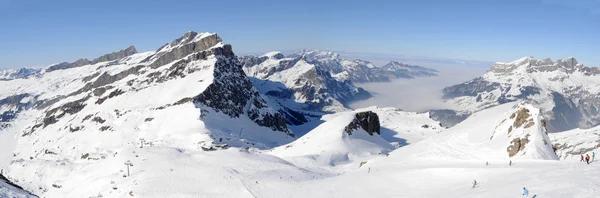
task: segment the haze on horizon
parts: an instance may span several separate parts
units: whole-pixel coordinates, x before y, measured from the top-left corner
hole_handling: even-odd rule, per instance
[[[433,0],[421,1],[416,0],[380,2],[376,3],[361,1],[317,1],[311,0],[295,2],[268,1],[254,2],[233,0],[226,3],[215,1],[202,2],[144,1],[80,1],[70,0],[55,2],[36,0],[26,1],[0,0],[0,44],[0,67],[10,68],[39,66],[85,58],[89,59],[133,45],[140,51],[151,51],[176,38],[186,31],[217,32],[226,43],[232,44],[237,54],[260,53],[276,50],[318,49],[358,53],[402,55],[488,61],[510,61],[525,56],[556,59],[576,56],[579,62],[589,66],[600,66],[600,58],[594,53],[600,51],[600,26],[599,1],[581,0],[568,3],[554,0],[483,2],[474,0],[452,1]]]

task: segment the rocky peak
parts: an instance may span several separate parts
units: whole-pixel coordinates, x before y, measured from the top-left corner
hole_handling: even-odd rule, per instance
[[[183,33],[185,34],[181,37],[172,41],[171,44],[171,46],[179,45],[179,44],[184,42],[193,40],[197,35],[198,37],[198,33],[193,31],[189,31],[185,33]]]
[[[355,114],[355,117],[350,124],[345,127],[344,131],[350,135],[352,135],[352,132],[360,128],[367,132],[369,135],[373,136],[374,132],[380,135],[380,125],[379,118],[377,114],[371,111],[367,111],[365,112],[360,112]]]
[[[576,59],[572,57],[565,59],[557,59],[554,63],[550,58],[542,59],[536,59],[531,56],[527,56],[508,63],[503,62],[499,62],[494,65],[489,71],[498,74],[511,74],[522,68],[528,73],[539,72],[548,72],[560,70],[568,73],[572,73],[576,71],[580,71],[586,73],[586,75],[595,75],[600,74],[600,70],[594,68],[584,67],[584,65],[578,63]]]
[[[141,62],[152,62],[150,66],[156,68],[167,64],[179,59],[185,58],[187,56],[194,53],[204,51],[211,48],[220,48],[220,49],[215,50],[215,55],[222,55],[228,57],[233,57],[235,56],[230,46],[222,46],[222,39],[214,33],[199,33],[191,31],[185,33],[183,36],[171,42],[171,44],[166,44],[159,48],[154,55],[148,57]]]
[[[92,63],[89,64],[94,64],[100,62],[104,62],[108,61],[117,60],[134,54],[138,52],[134,46],[129,46],[129,47],[123,50],[121,50],[117,52],[110,53],[97,58],[90,62]]]

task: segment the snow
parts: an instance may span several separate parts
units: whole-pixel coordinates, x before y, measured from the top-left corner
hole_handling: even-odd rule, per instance
[[[13,151],[16,145],[16,140],[13,133],[11,133],[7,131],[0,130],[0,169],[2,169],[9,165],[12,159],[13,155]]]
[[[273,57],[278,54],[282,54],[281,53],[280,51],[270,51],[272,52],[268,52],[263,55],[263,56],[268,57]]]

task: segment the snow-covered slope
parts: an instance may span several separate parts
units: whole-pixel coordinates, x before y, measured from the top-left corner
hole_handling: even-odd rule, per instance
[[[377,155],[385,154],[393,149],[392,145],[380,136],[380,128],[378,115],[370,111],[365,112],[350,112],[342,113],[320,125],[297,140],[289,144],[274,149],[270,154],[294,161],[301,161],[310,160],[317,164],[333,166],[347,164]]]
[[[594,67],[586,67],[578,63],[574,58],[570,58],[553,62],[549,59],[539,60],[532,57],[525,57],[509,63],[497,63],[482,76],[465,83],[448,87],[443,90],[445,98],[450,102],[456,104],[460,111],[473,112],[512,101],[525,100],[543,110],[543,115],[549,119],[548,126],[549,131],[555,132],[578,128],[589,128],[600,124],[600,99],[598,95],[600,91],[600,68]]]
[[[268,148],[294,141],[293,133],[288,129],[283,116],[269,106],[243,71],[230,45],[224,45],[216,34],[188,32],[182,37],[154,52],[140,53],[117,60],[45,72],[41,77],[0,81],[0,100],[1,130],[18,136],[11,165],[1,164],[2,168],[6,167],[5,174],[13,179],[18,184],[38,195],[42,196],[68,192],[52,185],[63,181],[75,182],[82,171],[90,170],[108,159],[114,160],[121,159],[122,152],[146,145],[187,149],[212,149],[224,146]],[[116,172],[97,172],[95,177],[105,177]],[[65,189],[74,190],[73,186]]]
[[[600,154],[600,126],[588,129],[575,129],[567,131],[556,133],[551,133],[549,136],[555,149],[557,154],[561,160],[579,160],[581,155],[589,154],[591,156],[593,152]]]
[[[400,159],[434,159],[489,160],[525,159],[537,159],[554,160],[558,159],[553,150],[552,145],[547,135],[544,125],[544,120],[540,113],[539,109],[527,104],[522,104],[508,103],[496,107],[484,110],[474,114],[462,122],[447,131],[411,145],[407,146],[390,154]]]
[[[11,182],[1,174],[0,175],[0,197],[7,198],[30,198],[37,197],[24,190],[20,187]]]

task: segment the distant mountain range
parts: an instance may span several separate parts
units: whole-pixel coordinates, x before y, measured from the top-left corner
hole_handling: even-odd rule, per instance
[[[548,130],[552,132],[564,131],[576,128],[590,128],[600,124],[600,115],[599,111],[600,105],[600,68],[594,67],[586,67],[573,58],[561,59],[554,61],[547,59],[542,60],[531,57],[524,57],[512,62],[504,63],[498,62],[484,74],[468,82],[448,87],[443,90],[445,99],[449,102],[458,106],[458,115],[464,115],[508,102],[523,100],[535,105],[543,111],[543,115],[549,119]],[[442,111],[437,111],[434,116],[442,117]],[[455,123],[446,123],[450,125]]]

